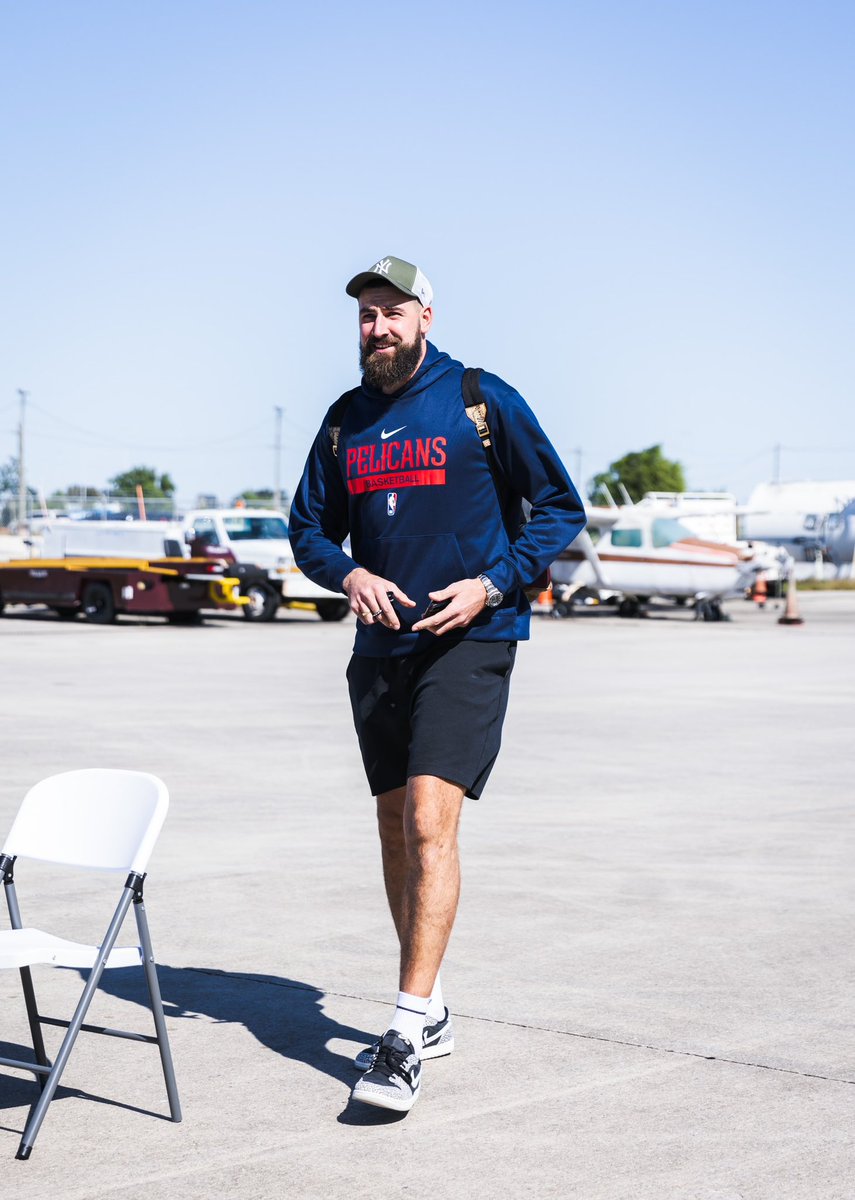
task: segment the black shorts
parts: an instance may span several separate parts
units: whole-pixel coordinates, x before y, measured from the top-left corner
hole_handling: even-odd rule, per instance
[[[354,721],[370,789],[376,795],[404,786],[411,775],[433,775],[461,785],[472,799],[480,796],[498,754],[517,642],[506,641],[440,640],[425,653],[379,658],[354,655],[348,665],[347,676]]]

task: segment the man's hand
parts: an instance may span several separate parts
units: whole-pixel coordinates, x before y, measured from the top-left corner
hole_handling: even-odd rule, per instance
[[[351,611],[366,625],[381,624],[392,630],[399,630],[400,623],[393,607],[393,600],[406,607],[415,607],[416,602],[407,597],[393,582],[372,574],[365,569],[357,567],[346,576],[342,583],[342,587],[349,599]]]
[[[479,579],[465,579],[454,583],[443,589],[429,594],[430,600],[439,602],[450,600],[449,604],[440,612],[413,625],[413,632],[427,631],[439,636],[456,629],[466,628],[486,606],[486,590]]]

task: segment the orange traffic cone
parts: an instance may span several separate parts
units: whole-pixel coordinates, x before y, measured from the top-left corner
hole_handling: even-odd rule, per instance
[[[766,605],[768,594],[768,589],[765,574],[760,573],[755,580],[752,592],[753,597],[758,609],[764,609]]]
[[[541,606],[551,609],[553,604],[553,596],[551,583],[548,588],[539,593],[536,603]]]
[[[784,625],[800,625],[804,623],[799,611],[794,566],[791,565],[788,576],[786,606],[784,615],[778,619],[778,623]]]

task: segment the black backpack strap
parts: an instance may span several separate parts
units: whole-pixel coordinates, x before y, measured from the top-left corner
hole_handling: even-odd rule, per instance
[[[333,455],[337,457],[339,440],[341,427],[345,413],[350,403],[361,390],[358,386],[341,395],[330,410],[327,426],[327,432],[330,439]]]
[[[504,511],[503,494],[509,489],[496,456],[487,419],[488,411],[480,386],[481,368],[464,368],[462,380],[462,393],[466,415],[473,421],[483,446],[496,492],[500,510]]]
[[[495,453],[487,419],[487,406],[480,388],[481,368],[465,368],[462,380],[462,393],[466,414],[474,423],[485,451],[499,506],[511,542],[515,542],[525,527],[526,519],[521,505],[515,528],[509,528],[505,519],[505,508],[504,499],[511,487],[504,474]],[[531,584],[523,589],[529,601],[533,601],[539,593],[549,587],[550,575],[548,569]]]
[[[491,462],[492,469],[492,456],[491,452],[492,444],[490,432],[487,420],[487,407],[484,401],[480,386],[481,368],[464,368],[462,380],[462,393],[466,414],[475,425],[479,436]]]

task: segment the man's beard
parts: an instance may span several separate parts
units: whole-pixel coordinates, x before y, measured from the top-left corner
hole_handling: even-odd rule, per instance
[[[393,354],[381,354],[376,352],[377,340],[369,336],[364,345],[360,345],[360,365],[365,383],[375,390],[392,392],[403,386],[417,370],[422,356],[422,341],[421,336],[418,332],[412,344],[398,343]]]

